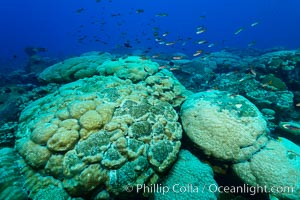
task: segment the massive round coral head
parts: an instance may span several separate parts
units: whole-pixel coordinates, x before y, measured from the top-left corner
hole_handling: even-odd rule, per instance
[[[63,86],[56,92],[36,101],[31,104],[22,112],[17,137],[16,148],[25,161],[27,166],[36,175],[25,177],[32,180],[37,177],[51,177],[47,186],[59,187],[66,191],[70,197],[88,197],[100,195],[117,196],[125,191],[125,186],[130,185],[155,183],[159,174],[164,172],[170,167],[176,159],[181,143],[182,130],[181,125],[177,122],[178,116],[172,105],[167,102],[159,100],[159,96],[152,96],[143,84],[133,84],[128,80],[124,80],[114,77],[103,77],[99,76],[80,80]],[[45,187],[43,183],[34,187],[40,187],[39,191]],[[32,189],[31,196],[39,189]]]
[[[265,134],[267,129],[265,120],[255,105],[242,96],[219,91],[208,91],[195,94],[189,97],[183,104],[181,108],[181,112],[182,124],[185,131],[190,139],[207,154],[221,160],[237,162],[244,161],[248,159],[262,147],[266,143],[267,139]]]

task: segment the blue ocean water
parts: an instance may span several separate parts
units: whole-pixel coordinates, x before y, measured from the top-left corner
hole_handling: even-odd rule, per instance
[[[19,0],[11,0],[9,1],[1,1],[0,10],[1,19],[0,24],[1,28],[0,37],[0,63],[15,66],[21,64],[26,60],[25,47],[30,46],[48,48],[44,55],[54,58],[63,58],[89,51],[101,51],[130,52],[137,50],[149,52],[154,54],[160,52],[181,52],[192,56],[196,51],[201,50],[208,52],[216,51],[226,48],[253,48],[264,49],[281,47],[289,49],[295,49],[299,47],[300,17],[300,1],[296,0],[247,0],[243,1],[229,0],[212,0],[208,1],[200,0],[175,0],[171,1],[165,0],[129,0],[46,0],[42,1],[34,0],[23,1]],[[203,32],[196,34],[197,28]],[[197,44],[205,41],[205,44]]]
[[[183,170],[176,170],[181,173],[175,179],[183,182],[189,178],[200,187],[202,180],[206,188],[208,181],[201,176],[210,175],[212,186],[230,187],[247,186],[294,187],[296,193],[266,191],[256,194],[245,190],[220,194],[219,199],[262,199],[300,199],[300,151],[299,147],[300,121],[300,11],[300,0],[206,0],[128,0],[7,0],[0,2],[0,168],[0,199],[60,199],[60,195],[86,199],[138,198],[149,199],[162,192],[151,191],[152,196],[147,198],[141,193],[132,194],[134,184],[154,181],[158,177],[171,180],[167,175],[179,150],[178,144],[180,139],[181,150],[189,150],[212,168],[206,172],[199,168],[199,163],[194,165],[185,163],[191,160],[191,155],[183,156]],[[181,106],[191,93],[204,92],[200,95],[190,102],[200,107]],[[211,136],[196,139],[188,134],[191,125],[203,135],[209,132]],[[194,124],[184,121],[184,110],[192,111],[186,114],[194,122],[204,121]],[[195,103],[197,98],[205,100],[208,105]],[[208,199],[217,199],[217,193],[209,191],[213,197]],[[220,116],[213,110],[219,106]],[[78,57],[87,51],[89,56]],[[103,120],[111,115],[112,120]],[[165,183],[157,181],[163,188]],[[154,177],[151,172],[159,171]],[[123,150],[126,144],[130,150]],[[171,140],[161,142],[161,138]],[[164,160],[170,164],[167,168]],[[109,130],[116,128],[116,133]],[[109,139],[108,134],[115,134]],[[193,167],[200,171],[195,173]]]

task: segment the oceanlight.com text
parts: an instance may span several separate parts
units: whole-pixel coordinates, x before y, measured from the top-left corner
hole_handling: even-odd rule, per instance
[[[294,187],[290,186],[272,186],[270,187],[258,185],[254,186],[251,186],[247,184],[245,184],[238,186],[219,186],[215,184],[212,184],[208,186],[208,190],[209,192],[228,193],[241,193],[239,194],[246,193],[252,195],[254,195],[258,193],[274,193],[272,194],[279,193],[293,193],[294,191]]]
[[[290,186],[273,186],[269,187],[260,185],[252,186],[245,184],[238,186],[219,186],[216,184],[205,184],[201,186],[197,185],[189,184],[179,184],[169,185],[155,184],[149,185],[141,184],[137,184],[135,187],[130,185],[125,187],[126,192],[145,193],[160,193],[163,195],[170,192],[175,193],[208,193],[206,192],[215,193],[230,193],[234,194],[241,193],[247,194],[254,195],[258,193],[294,193],[294,187]]]

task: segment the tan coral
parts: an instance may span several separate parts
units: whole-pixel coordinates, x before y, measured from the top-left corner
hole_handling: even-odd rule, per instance
[[[33,167],[38,168],[43,167],[51,156],[51,153],[46,147],[36,144],[30,140],[24,139],[20,140],[19,140],[16,145],[18,150],[20,154],[25,160],[27,164]]]
[[[94,110],[96,107],[95,103],[92,101],[74,101],[73,103],[69,105],[69,108],[70,116],[76,119],[78,119],[86,112],[90,110]]]
[[[94,110],[90,110],[81,116],[79,120],[81,126],[86,129],[88,130],[95,129],[100,129],[102,127],[103,123],[103,119],[101,115],[96,111]]]
[[[52,155],[49,159],[45,167],[46,172],[49,173],[53,174],[53,176],[59,178],[63,177],[63,169],[62,165],[64,157],[63,155]]]
[[[179,106],[170,104],[175,101],[175,96],[186,92],[183,87],[175,93],[172,86],[156,96],[149,92],[154,90],[156,83],[149,85],[145,82],[134,84],[129,80],[123,80],[112,76],[108,77],[94,76],[95,77],[82,79],[62,86],[55,92],[35,102],[27,107],[19,125],[16,148],[28,165],[32,167],[32,171],[26,175],[27,185],[32,192],[31,198],[43,196],[40,191],[49,192],[49,188],[62,187],[57,190],[62,196],[65,192],[73,197],[100,196],[111,195],[110,198],[126,193],[123,186],[157,182],[160,174],[165,172],[175,162],[181,143],[182,128],[178,122],[178,116],[173,107]],[[163,92],[169,92],[165,103],[158,98],[164,96]],[[36,180],[44,180],[49,182],[43,184],[36,184]],[[47,146],[42,146],[34,142],[38,142]],[[179,84],[174,81],[174,86]]]
[[[59,127],[62,127],[68,130],[77,130],[77,132],[80,128],[80,124],[79,126],[78,120],[74,119],[67,119],[65,120],[64,120],[59,123]]]
[[[55,134],[48,140],[47,145],[48,148],[53,151],[64,151],[72,149],[79,138],[79,135],[77,131],[75,130],[68,130],[64,128],[59,128]]]
[[[31,136],[31,140],[38,144],[46,144],[50,137],[55,133],[58,128],[58,126],[54,124],[50,123],[43,123],[45,124],[40,124],[32,131]]]

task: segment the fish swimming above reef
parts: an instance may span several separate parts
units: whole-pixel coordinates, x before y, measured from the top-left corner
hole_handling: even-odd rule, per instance
[[[80,8],[76,10],[76,13],[80,13],[84,11],[84,8]]]
[[[259,24],[259,22],[254,22],[249,26],[253,27]]]
[[[194,57],[198,56],[203,53],[203,50],[197,50],[193,55]]]
[[[165,43],[166,46],[170,46],[175,44],[177,42],[169,42]]]
[[[248,45],[248,47],[251,47],[255,45],[256,43],[255,39],[254,41],[251,41]]]
[[[137,9],[136,12],[137,14],[144,13],[144,9]]]
[[[183,56],[173,56],[172,59],[175,60],[179,60],[183,59]]]
[[[166,32],[161,35],[164,37],[168,35],[170,33]]]
[[[211,48],[215,46],[215,44],[213,43],[211,43],[206,47]]]
[[[129,41],[128,41],[124,43],[124,47],[128,48],[132,48],[132,47]]]
[[[168,16],[168,13],[159,13],[154,16],[156,17],[164,17]]]
[[[237,35],[242,32],[242,31],[246,28],[242,27],[240,28],[236,31],[235,32],[234,34]]]
[[[206,44],[208,42],[205,40],[200,40],[195,43],[199,44]]]
[[[202,27],[198,27],[196,33],[197,34],[201,34],[205,32],[206,30],[206,28]]]
[[[114,17],[121,16],[121,13],[113,13],[112,12],[111,17]]]

